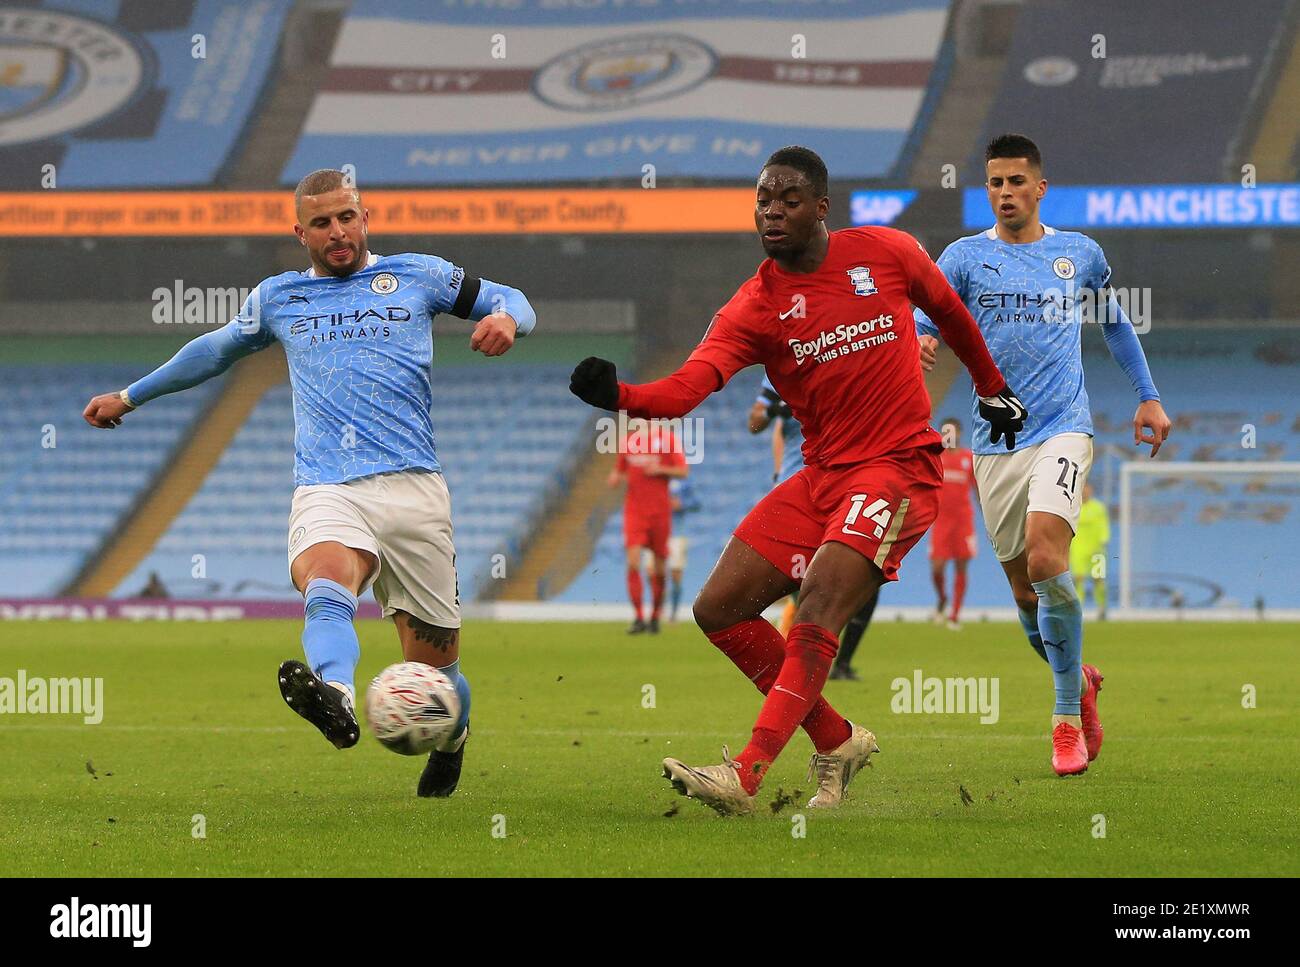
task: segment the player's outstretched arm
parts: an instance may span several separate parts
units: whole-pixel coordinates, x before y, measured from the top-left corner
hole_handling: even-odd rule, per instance
[[[743,308],[735,318],[725,310],[716,313],[700,343],[676,372],[662,379],[642,385],[618,382],[615,364],[593,356],[585,359],[572,371],[570,391],[589,404],[602,409],[626,411],[631,417],[672,419],[686,415],[709,395],[721,389],[734,374],[747,366],[761,361],[752,330],[745,328]]]
[[[588,357],[578,364],[571,376],[570,389],[573,394],[594,407],[614,411],[624,409],[630,416],[644,418],[676,418],[688,413],[718,387],[718,372],[713,366],[700,360],[688,359],[676,372],[665,378],[645,384],[631,384],[618,382],[615,363],[596,357]]]
[[[112,428],[120,424],[126,413],[155,398],[190,388],[225,371],[236,360],[268,345],[271,340],[268,333],[262,330],[250,331],[242,320],[235,319],[221,329],[206,333],[188,342],[169,361],[117,393],[102,394],[93,398],[82,413],[89,425],[99,428]]]
[[[491,357],[502,355],[512,347],[517,336],[526,336],[535,328],[536,314],[521,290],[485,279],[480,279],[478,292],[468,318],[478,323],[471,336],[470,349]]]

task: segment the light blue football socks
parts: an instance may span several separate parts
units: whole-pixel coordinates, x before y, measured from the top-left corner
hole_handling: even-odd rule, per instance
[[[460,702],[461,709],[460,716],[450,737],[448,747],[440,751],[453,751],[458,744],[468,724],[471,702],[471,691],[467,679],[461,674],[459,669],[460,663],[458,659],[450,664],[439,669],[453,682]]]
[[[1048,658],[1043,645],[1038,625],[1038,611],[1036,607],[1032,610],[1017,609],[1021,625],[1031,645],[1039,656],[1047,663]]]
[[[341,584],[325,578],[315,578],[307,586],[305,596],[305,623],[302,636],[302,642],[307,661],[313,672],[326,682],[344,683],[355,696],[355,670],[360,654],[358,637],[353,623],[358,604],[358,598]]]
[[[1082,608],[1069,570],[1047,580],[1032,583],[1039,600],[1037,625],[1055,682],[1056,698],[1055,715],[1080,716],[1082,636]]]

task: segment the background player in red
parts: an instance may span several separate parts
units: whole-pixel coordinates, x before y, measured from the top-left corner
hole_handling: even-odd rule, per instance
[[[938,598],[934,622],[945,623],[951,631],[960,629],[960,612],[967,585],[967,565],[976,553],[974,517],[970,496],[977,491],[974,475],[972,451],[961,446],[961,422],[954,418],[944,420],[941,428],[944,450],[941,457],[944,477],[939,513],[930,535],[930,556],[932,578]],[[951,613],[945,614],[949,598],[946,592],[946,565],[950,560],[953,565],[954,576]]]
[[[611,487],[627,482],[624,509],[624,526],[628,591],[635,617],[627,633],[660,632],[659,621],[663,603],[672,514],[669,484],[672,478],[684,478],[688,471],[684,453],[675,434],[665,426],[638,419],[629,422],[629,432],[621,442],[617,465],[608,478]],[[651,615],[648,625],[644,619],[642,557],[647,549],[652,557],[649,579],[652,597]]]
[[[734,761],[724,746],[724,764],[697,768],[666,758],[663,773],[680,791],[726,814],[752,812],[763,775],[800,725],[813,740],[819,788],[809,806],[837,806],[849,781],[877,749],[872,733],[843,719],[821,696],[844,623],[887,581],[896,579],[898,564],[934,520],[941,483],[940,436],[929,426],[930,402],[922,380],[917,339],[910,318],[912,303],[926,308],[973,377],[996,439],[1020,431],[1026,413],[998,371],[969,312],[919,244],[904,232],[876,227],[827,232],[827,170],[818,155],[805,148],[791,146],[772,155],[758,177],[754,220],[768,259],[715,316],[698,348],[672,376],[644,385],[619,384],[613,363],[592,357],[582,360],[571,377],[571,391],[594,406],[640,416],[681,417],[748,365],[759,363],[804,430],[804,469],[771,491],[740,524],[694,604],[695,619],[707,636],[766,696],[749,743]],[[799,587],[797,617],[787,641],[761,616],[764,608]]]

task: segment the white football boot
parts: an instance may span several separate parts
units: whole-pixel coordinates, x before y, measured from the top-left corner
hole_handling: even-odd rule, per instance
[[[738,766],[730,757],[728,748],[723,746],[723,764],[703,767],[690,767],[673,758],[663,759],[663,774],[678,792],[711,807],[721,815],[740,815],[752,813],[755,809],[756,797],[749,795],[740,783]]]
[[[832,808],[840,805],[850,781],[859,770],[870,765],[870,756],[880,751],[873,733],[861,726],[853,725],[850,737],[837,748],[826,754],[814,753],[810,761],[808,775],[810,781],[816,776],[819,791],[808,801],[808,808]]]

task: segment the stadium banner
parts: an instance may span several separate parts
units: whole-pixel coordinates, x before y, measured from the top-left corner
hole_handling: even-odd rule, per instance
[[[753,188],[637,189],[540,189],[464,191],[365,191],[362,202],[370,213],[370,234],[464,234],[753,233]],[[291,193],[283,191],[246,192],[48,192],[0,193],[0,231],[8,237],[151,237],[291,234],[295,218]]]
[[[369,184],[465,184],[623,179],[635,182],[653,176],[751,180],[772,151],[793,142],[819,151],[835,178],[889,175],[918,119],[945,28],[950,0],[768,0],[762,4],[644,0],[635,4],[532,0],[490,5],[462,0],[356,0],[343,23],[329,68],[282,178],[291,184],[316,167],[355,165],[359,180]]]
[[[21,6],[0,6],[0,188],[27,189],[205,185],[213,182],[238,142],[271,69],[290,0],[193,0],[183,3],[142,3],[125,0],[49,0]]]
[[[1095,0],[1086,4],[1066,0],[1036,0],[1020,8],[1002,81],[968,168],[976,181],[984,180],[983,146],[996,135],[1015,131],[1031,137],[1042,150],[1046,177],[1068,183],[1205,182],[1224,179],[1235,143],[1250,117],[1251,96],[1275,41],[1281,34],[1287,0],[1200,0],[1191,6],[1183,0]]]
[[[1167,185],[1116,185],[1050,186],[1040,205],[1040,219],[1046,224],[1060,228],[1167,229],[1300,227],[1300,183],[1275,183],[1246,188],[1239,185],[1207,184]],[[963,195],[963,221],[966,228],[988,228],[994,220],[984,188],[966,188]]]

